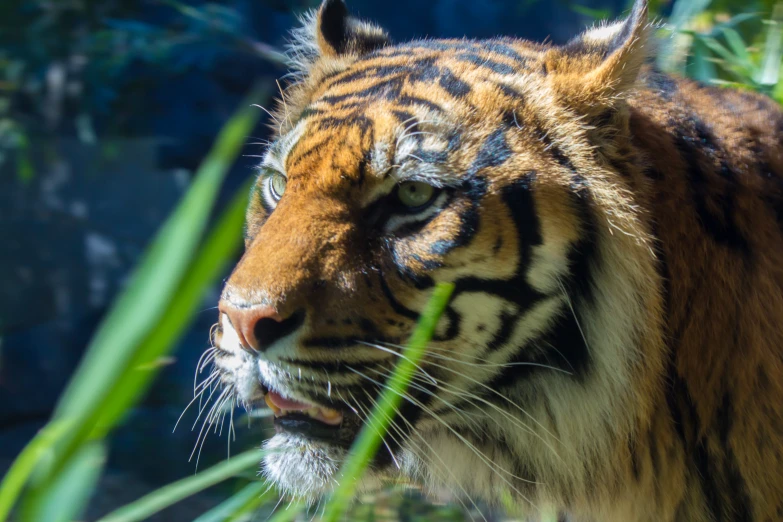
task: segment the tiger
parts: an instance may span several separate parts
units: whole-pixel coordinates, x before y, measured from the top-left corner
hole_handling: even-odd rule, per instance
[[[451,297],[360,487],[370,492],[391,480],[413,485],[430,494],[448,491],[465,506],[512,505],[530,521],[550,512],[572,522],[769,522],[783,519],[783,114],[773,100],[752,92],[707,85],[665,74],[655,67],[654,29],[645,0],[636,0],[626,19],[593,26],[562,46],[501,37],[486,40],[424,39],[394,44],[384,29],[351,16],[343,0],[325,0],[291,33],[292,70],[275,112],[274,135],[259,164],[246,215],[245,250],[221,292],[213,358],[220,384],[247,409],[271,408],[275,431],[264,444],[261,472],[284,493],[310,502],[330,492],[342,479],[340,469],[404,353],[404,347],[437,284],[453,284]]]

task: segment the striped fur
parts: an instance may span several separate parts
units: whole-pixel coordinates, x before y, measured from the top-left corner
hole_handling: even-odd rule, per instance
[[[382,30],[349,17],[341,0],[326,0],[293,42],[298,68],[277,113],[276,138],[267,152],[247,216],[246,252],[226,284],[222,300],[236,306],[272,306],[283,318],[304,310],[305,324],[261,353],[243,350],[226,315],[221,316],[215,361],[223,383],[251,408],[260,400],[262,385],[289,397],[331,406],[347,413],[340,443],[330,444],[279,432],[266,445],[277,451],[265,458],[264,472],[290,493],[312,499],[332,487],[347,448],[377,396],[435,282],[453,281],[456,290],[433,342],[368,478],[367,488],[388,477],[403,477],[430,491],[448,490],[468,506],[476,499],[496,503],[509,494],[530,518],[554,509],[575,521],[703,522],[783,520],[783,228],[783,114],[770,100],[753,94],[711,88],[664,75],[643,64],[649,53],[646,1],[638,0],[628,20],[590,30],[562,48],[506,38],[487,40],[423,40],[393,45]],[[395,188],[410,180],[427,183],[440,191],[431,206],[413,215],[396,211]],[[286,192],[274,208],[264,202],[264,183],[272,171],[287,177]]]

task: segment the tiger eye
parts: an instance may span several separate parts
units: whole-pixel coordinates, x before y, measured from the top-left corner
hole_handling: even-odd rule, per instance
[[[281,198],[285,192],[287,181],[286,177],[280,174],[274,174],[270,176],[269,185],[272,195],[277,201]]]
[[[399,200],[404,206],[412,208],[419,207],[424,205],[431,201],[435,193],[434,187],[422,182],[409,181],[401,184],[398,189],[397,194]]]

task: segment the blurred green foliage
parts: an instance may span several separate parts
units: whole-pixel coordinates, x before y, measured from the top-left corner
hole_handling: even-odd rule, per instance
[[[783,3],[766,1],[745,3],[724,1],[696,0],[681,0],[674,5],[669,21],[661,31],[664,37],[658,53],[657,62],[660,68],[668,72],[687,76],[705,83],[752,90],[766,94],[783,104],[783,84],[780,73],[783,56]]]
[[[22,493],[20,518],[25,521],[71,520],[78,517],[89,498],[105,459],[106,437],[141,397],[161,367],[157,362],[170,351],[195,314],[203,292],[214,284],[240,246],[242,225],[249,186],[244,187],[207,234],[208,220],[223,180],[256,122],[259,112],[248,103],[226,124],[196,175],[188,192],[158,233],[135,272],[129,285],[116,301],[94,336],[82,362],[61,397],[51,422],[37,435],[10,468],[0,485],[0,520],[5,520]],[[255,90],[249,98],[257,102],[267,97],[263,91]]]
[[[148,92],[143,84],[128,85],[131,67],[143,64],[156,68],[164,77],[172,77],[193,67],[208,67],[225,51],[245,53],[280,66],[284,66],[284,56],[279,51],[248,36],[242,16],[232,7],[216,2],[204,2],[195,7],[175,0],[153,0],[146,2],[135,0],[13,0],[0,2],[0,166],[7,161],[16,161],[16,170],[21,181],[28,180],[35,174],[28,153],[30,137],[49,134],[77,136],[84,143],[94,143],[99,135],[129,135],[135,131],[125,124],[145,103]],[[95,129],[99,119],[104,128]]]

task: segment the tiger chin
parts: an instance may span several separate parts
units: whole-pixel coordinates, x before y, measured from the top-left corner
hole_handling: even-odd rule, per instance
[[[370,489],[389,477],[409,481],[428,491],[449,491],[466,506],[512,498],[526,518],[554,511],[572,521],[687,522],[783,520],[783,128],[782,112],[768,98],[665,76],[650,65],[652,51],[646,1],[637,0],[627,19],[589,29],[561,47],[502,37],[490,40],[423,40],[393,44],[383,29],[351,17],[342,0],[326,0],[294,34],[290,55],[295,66],[276,113],[275,135],[262,160],[247,210],[246,251],[227,282],[221,298],[214,361],[224,387],[249,408],[272,408],[276,433],[267,442],[262,471],[284,491],[313,500],[341,481],[339,469],[389,377],[436,283],[454,283],[453,294],[364,483]]]

